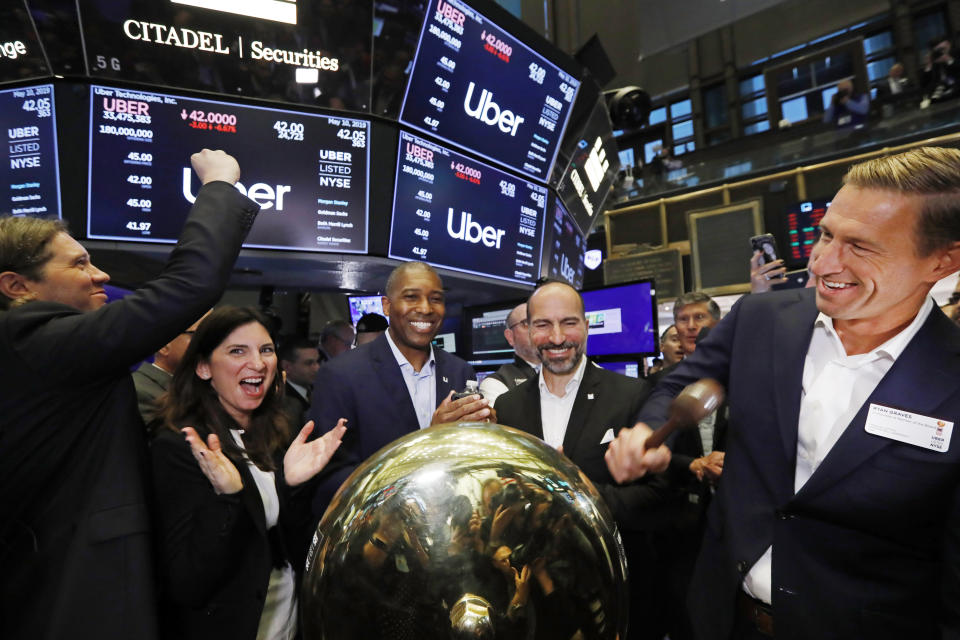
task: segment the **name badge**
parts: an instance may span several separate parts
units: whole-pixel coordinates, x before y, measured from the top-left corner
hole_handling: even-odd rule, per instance
[[[865,432],[939,452],[946,452],[949,448],[953,426],[953,422],[881,405],[871,403],[865,426]]]

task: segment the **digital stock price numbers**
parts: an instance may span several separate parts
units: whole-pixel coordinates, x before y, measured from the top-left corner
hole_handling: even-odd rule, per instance
[[[27,215],[45,217],[60,217],[60,200],[57,149],[52,85],[41,85],[0,91],[0,117],[6,137],[6,153],[3,159],[4,166],[0,176],[0,213],[9,213],[16,216]]]
[[[531,177],[545,181],[553,164],[579,85],[576,79],[459,0],[430,0],[410,81],[407,88],[400,119],[410,126],[504,164]]]
[[[389,256],[394,258],[426,261],[442,267],[533,285],[540,275],[540,264],[547,192],[546,188],[509,174],[408,133],[401,131]]]
[[[88,236],[92,238],[145,240],[175,242],[201,184],[190,167],[190,155],[203,148],[223,149],[238,159],[242,175],[235,187],[261,206],[261,211],[244,246],[350,253],[367,251],[369,121],[317,115],[100,86],[91,86],[89,208]]]

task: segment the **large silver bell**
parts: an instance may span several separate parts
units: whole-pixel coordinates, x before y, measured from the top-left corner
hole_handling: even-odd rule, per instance
[[[539,440],[520,431],[483,422],[436,426],[401,437],[369,458],[344,483],[319,524],[308,559],[300,606],[305,640],[613,639],[624,638],[627,624],[626,566],[621,541],[612,517],[593,486],[570,461]]]

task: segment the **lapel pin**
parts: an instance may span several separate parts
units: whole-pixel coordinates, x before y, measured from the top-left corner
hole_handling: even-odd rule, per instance
[[[594,394],[590,393],[587,394],[587,399],[589,400],[593,400],[594,398]]]
[[[444,383],[448,383],[448,378],[446,377],[442,377],[442,379]]]

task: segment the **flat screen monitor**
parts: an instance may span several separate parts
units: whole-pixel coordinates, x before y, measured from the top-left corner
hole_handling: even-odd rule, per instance
[[[0,82],[15,81],[22,81],[26,79],[50,75],[50,71],[33,22],[24,2],[4,2],[0,8]],[[4,124],[8,121],[3,119]]]
[[[375,313],[385,317],[382,305],[382,296],[378,295],[371,295],[367,296],[348,296],[348,302],[351,319],[351,323],[355,326],[360,318],[365,314],[370,313]]]
[[[477,361],[504,359],[508,362],[513,358],[513,349],[504,335],[504,331],[507,327],[507,315],[524,300],[514,300],[505,302],[464,308],[462,316],[468,342],[467,353],[472,360]]]
[[[397,164],[389,256],[400,260],[421,260],[437,266],[532,286],[540,276],[540,261],[548,190],[544,187],[500,170],[402,130]]]
[[[0,91],[0,121],[6,133],[7,143],[5,147],[6,155],[0,175],[0,213],[8,213],[15,216],[60,217],[61,213],[55,109],[52,85],[46,84],[4,90]]]
[[[785,221],[788,246],[780,250],[785,252],[783,257],[789,266],[797,268],[805,267],[810,256],[813,246],[819,238],[819,225],[830,204],[830,200],[823,199],[795,203],[786,213]]]
[[[548,180],[580,82],[463,1],[457,0],[429,0],[410,80],[407,86],[400,117],[401,122],[457,146],[461,146],[540,181]]]
[[[433,339],[431,343],[449,353],[456,353],[456,332],[440,333]]]
[[[589,329],[588,334],[587,355],[611,358],[637,358],[658,353],[657,312],[654,284],[652,280],[642,280],[633,283],[606,287],[582,292]]]
[[[369,144],[370,124],[368,120],[320,115],[95,85],[91,87],[88,238],[175,243],[200,184],[190,167],[190,155],[201,148],[223,149],[237,158],[243,173],[236,187],[262,207],[244,247],[361,254],[367,250]]]
[[[88,74],[103,79],[119,79],[329,108],[369,111],[373,2],[312,2],[304,0],[132,0],[111,3],[101,0],[78,0]]]
[[[551,213],[548,218],[544,257],[544,276],[549,279],[566,282],[579,290],[584,286],[586,240],[559,198],[551,198]]]
[[[603,208],[615,177],[621,166],[617,143],[614,137],[605,101],[602,96],[596,103],[585,125],[576,138],[576,145],[569,164],[558,187],[558,192],[582,232],[587,235],[602,216]]]
[[[601,367],[610,371],[633,378],[639,378],[641,369],[639,363],[635,361],[609,361],[596,363]]]

